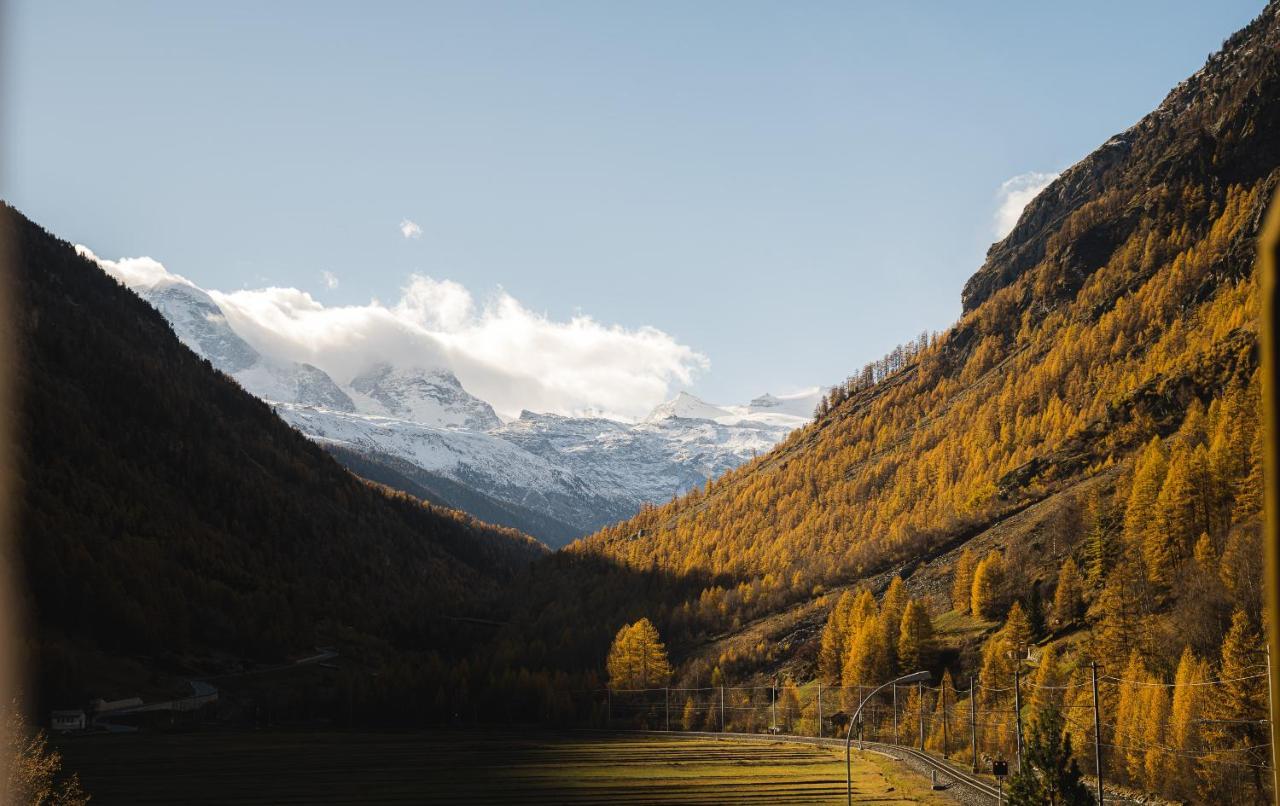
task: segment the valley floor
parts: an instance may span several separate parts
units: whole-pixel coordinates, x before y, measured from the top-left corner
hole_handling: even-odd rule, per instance
[[[715,803],[832,804],[845,802],[843,754],[832,749],[791,743],[597,734],[531,734],[463,732],[391,733],[297,732],[153,734],[71,737],[58,740],[68,769],[78,772],[94,803],[359,803],[708,804]],[[949,804],[953,801],[896,761],[871,752],[854,756],[854,799],[861,804]]]

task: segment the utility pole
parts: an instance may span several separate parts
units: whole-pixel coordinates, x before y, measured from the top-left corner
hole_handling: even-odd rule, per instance
[[[1092,685],[1094,713],[1094,729],[1095,761],[1097,777],[1097,792],[1099,806],[1104,805],[1104,791],[1102,757],[1102,747],[1100,725],[1099,700],[1097,682],[1097,661],[1091,661]]]
[[[611,728],[612,726],[612,717],[611,694],[611,689],[606,688],[606,710],[607,726]]]
[[[893,719],[894,741],[895,746],[900,742],[899,733],[898,711],[897,700],[897,686],[896,682],[893,686]]]
[[[669,694],[670,690],[669,687],[664,687],[664,701],[665,717],[666,731],[670,733],[670,701]]]
[[[919,749],[923,752],[925,749],[925,711],[923,695],[923,682],[918,682],[919,720]]]
[[[1014,697],[1016,726],[1017,748],[1017,760],[1019,774],[1023,769],[1023,734],[1022,719],[1020,697],[1020,675],[1018,667],[1015,664],[1014,673]]]
[[[820,680],[817,685],[817,734],[819,738],[823,738],[823,719],[822,696],[822,685]]]
[[[771,687],[771,694],[772,722],[771,728],[776,731],[779,727],[777,719],[777,708],[776,685]]]
[[[1268,681],[1268,719],[1269,739],[1272,744],[1276,741],[1275,732],[1275,723],[1272,718],[1275,713],[1274,703],[1272,697],[1272,688],[1270,684],[1272,671],[1271,666],[1271,658],[1270,643],[1266,647],[1266,665]],[[1273,770],[1273,784],[1275,792],[1280,793],[1280,771]],[[1276,797],[1280,797],[1279,793]]]
[[[976,774],[978,771],[978,758],[976,738],[976,701],[974,680],[971,676],[969,696],[970,700],[970,717],[971,739],[972,765],[972,771]]]
[[[945,759],[948,755],[949,742],[948,729],[949,731],[947,712],[946,689],[945,690],[946,678],[945,675],[940,686],[940,695],[942,706],[943,732],[943,755]]]
[[[720,714],[721,730],[722,734],[726,730],[725,723],[725,703],[724,686],[720,685]]]

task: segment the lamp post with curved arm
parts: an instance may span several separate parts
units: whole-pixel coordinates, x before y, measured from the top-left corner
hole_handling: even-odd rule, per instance
[[[930,682],[932,678],[931,673],[927,671],[918,671],[887,682],[874,689],[862,699],[850,720],[845,746],[847,803],[852,806],[851,751],[852,731],[856,722],[859,726],[860,750],[862,733],[861,724],[861,713],[864,705],[878,692],[894,684],[905,684]]]

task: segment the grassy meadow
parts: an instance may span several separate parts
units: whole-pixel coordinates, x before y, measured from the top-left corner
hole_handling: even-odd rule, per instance
[[[828,748],[791,743],[606,735],[531,735],[454,732],[386,734],[318,732],[206,733],[81,737],[59,742],[69,769],[78,771],[95,804],[132,803],[338,803],[723,804],[727,803],[830,804],[844,803],[843,754]],[[864,804],[942,804],[954,802],[894,760],[868,752],[854,758],[855,801]]]

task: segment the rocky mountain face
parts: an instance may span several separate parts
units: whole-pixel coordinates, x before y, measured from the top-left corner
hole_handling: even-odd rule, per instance
[[[1053,263],[1055,282],[1053,298],[1061,300],[1075,294],[1090,274],[1100,266],[1151,213],[1158,188],[1201,182],[1207,174],[1223,186],[1249,184],[1266,179],[1280,161],[1280,107],[1275,100],[1280,77],[1275,56],[1280,46],[1280,31],[1275,24],[1276,7],[1273,2],[1254,22],[1230,37],[1199,71],[1176,86],[1158,108],[1125,131],[1114,136],[1060,176],[1028,204],[1010,235],[990,247],[983,266],[969,279],[961,295],[965,312],[971,311],[1047,258]],[[1087,207],[1122,198],[1127,202],[1089,219],[1086,226],[1058,248],[1063,220]]]
[[[466,392],[454,374],[443,369],[397,368],[381,361],[354,378],[350,384],[351,389],[363,396],[360,408],[361,413],[386,415],[411,422],[467,431],[484,431],[501,426],[501,421],[490,405]]]
[[[624,508],[634,512],[640,504],[667,501],[769,450],[791,430],[806,421],[793,416],[780,421],[735,414],[726,408],[711,406],[684,392],[678,398],[660,405],[639,424],[628,424],[601,418],[576,418],[526,412],[517,420],[492,432],[496,435],[592,481],[594,488],[625,504]],[[673,409],[691,416],[675,416]]]
[[[230,327],[222,310],[207,293],[195,286],[180,281],[146,286],[137,286],[133,289],[164,315],[181,341],[220,370],[233,377],[248,391],[261,398],[350,412],[356,410],[352,400],[327,374],[312,365],[266,357],[247,343]]]
[[[378,361],[342,385],[314,366],[262,354],[236,333],[211,295],[182,279],[132,287],[166,317],[181,341],[256,396],[272,403],[279,417],[327,449],[356,472],[434,502],[460,509],[496,524],[518,528],[556,547],[635,513],[643,504],[663,502],[697,487],[768,450],[811,417],[818,393],[779,398],[767,395],[741,407],[716,407],[684,392],[657,407],[639,423],[526,412],[512,423],[503,423],[490,404],[470,394],[451,371],[442,368],[406,367]]]

